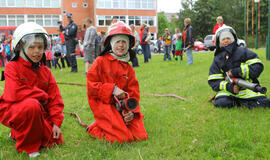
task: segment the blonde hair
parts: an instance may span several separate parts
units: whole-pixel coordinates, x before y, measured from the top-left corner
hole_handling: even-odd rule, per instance
[[[89,22],[91,25],[92,23],[93,22],[91,18],[87,18],[85,21],[85,22]]]
[[[216,19],[216,20],[220,20],[223,21],[223,17],[222,16],[218,16]]]
[[[191,19],[189,18],[185,18],[184,21],[185,22],[188,24],[191,24]]]

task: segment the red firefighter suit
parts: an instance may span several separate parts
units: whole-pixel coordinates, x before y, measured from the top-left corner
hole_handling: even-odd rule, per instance
[[[113,92],[115,85],[126,92],[128,92],[129,96],[135,98],[139,103],[140,96],[139,89],[139,85],[137,80],[135,76],[135,72],[131,66],[128,63],[120,61],[116,59],[110,54],[106,54],[103,56],[99,56],[89,70],[87,74],[87,92],[89,104],[92,111],[94,115],[95,122],[89,126],[88,132],[91,136],[96,137],[100,139],[104,137],[108,141],[112,142],[116,141],[120,143],[126,142],[126,141],[130,142],[136,140],[138,141],[149,138],[144,127],[143,119],[143,115],[140,111],[140,107],[133,111],[134,115],[134,119],[126,126],[121,114],[117,110],[115,106],[115,102],[113,98]]]
[[[29,154],[38,151],[41,146],[48,147],[54,144],[58,144],[63,142],[62,134],[59,139],[53,139],[52,130],[53,123],[60,128],[64,117],[63,112],[64,104],[56,82],[50,70],[42,64],[38,69],[34,69],[31,63],[20,58],[18,60],[9,62],[5,69],[5,87],[3,95],[0,98],[0,122],[11,129],[12,138],[16,140],[16,149],[20,152],[26,151]]]

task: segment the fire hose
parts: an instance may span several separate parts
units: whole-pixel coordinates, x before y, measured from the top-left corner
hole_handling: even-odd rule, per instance
[[[141,93],[145,95],[150,95],[158,97],[171,97],[176,98],[180,100],[185,101],[185,98],[182,97],[174,94],[168,94],[162,95],[158,94],[146,93]],[[77,114],[73,112],[69,112],[68,114],[70,114],[70,115],[75,117],[77,120],[80,126],[84,127],[85,128],[89,127],[88,126],[88,125],[82,122],[78,114]],[[86,84],[75,83],[65,82],[57,82],[57,84],[71,85],[82,86],[86,86]]]

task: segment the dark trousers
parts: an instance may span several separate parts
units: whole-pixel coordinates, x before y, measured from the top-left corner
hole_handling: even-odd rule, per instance
[[[11,55],[8,55],[6,56],[8,63],[11,59]]]
[[[66,57],[61,57],[60,60],[61,60],[62,68],[65,68],[65,60],[64,62],[65,58]]]
[[[0,55],[1,65],[1,67],[5,67],[4,59],[3,55]]]
[[[144,63],[147,63],[149,58],[148,49],[147,45],[150,46],[147,44],[143,44],[141,45],[144,57]]]
[[[135,55],[136,56],[132,59],[131,60],[133,68],[134,67],[138,67],[139,65],[137,55],[137,49],[134,49]]]
[[[176,45],[174,43],[173,46],[172,52],[173,58],[175,55],[175,49]]]
[[[60,70],[61,68],[61,67],[58,61],[59,61],[59,58],[55,58],[54,60],[55,62],[55,66],[54,66],[56,70],[57,66],[58,66]]]
[[[74,40],[72,39],[68,39],[70,40],[66,40],[66,46],[67,52],[66,56],[68,60],[69,61],[72,68],[71,67],[71,72],[78,72],[77,65],[77,63],[75,51],[76,44]]]
[[[267,98],[263,96],[259,97],[256,97],[248,99],[242,99],[231,96],[220,96],[215,99],[214,104],[216,107],[229,108],[233,107],[234,106],[242,106],[250,108],[259,107],[270,107],[270,99]]]
[[[51,68],[51,60],[46,60],[46,66],[49,68]]]

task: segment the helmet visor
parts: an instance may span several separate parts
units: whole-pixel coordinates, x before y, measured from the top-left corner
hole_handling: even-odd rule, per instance
[[[48,44],[48,36],[44,34],[27,34],[29,35],[25,35],[21,40],[21,41],[25,46],[25,44],[32,45],[34,43],[43,43],[44,45],[44,51],[47,48]]]

